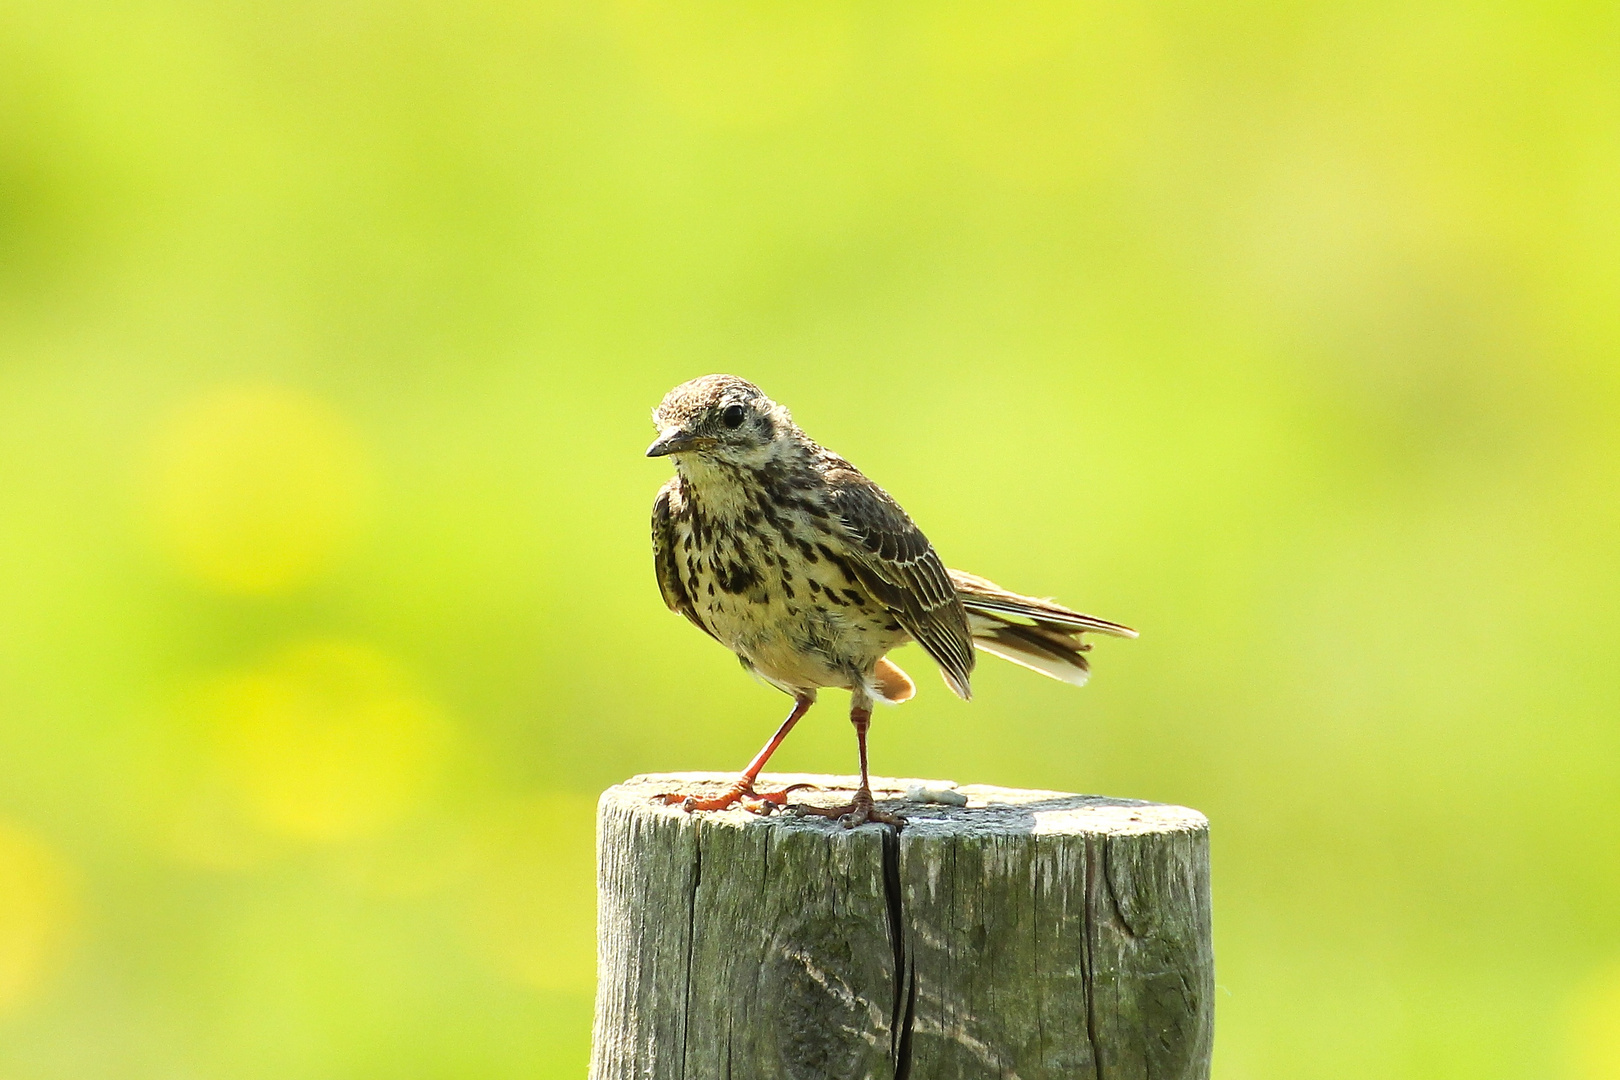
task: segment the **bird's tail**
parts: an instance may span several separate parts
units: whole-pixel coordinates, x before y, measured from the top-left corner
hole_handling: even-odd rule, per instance
[[[1090,669],[1084,654],[1091,647],[1080,639],[1086,631],[1133,638],[1138,635],[1132,628],[1070,610],[1049,600],[1029,597],[1007,591],[983,578],[954,569],[948,571],[966,612],[974,645],[981,650],[1076,686],[1086,683]]]

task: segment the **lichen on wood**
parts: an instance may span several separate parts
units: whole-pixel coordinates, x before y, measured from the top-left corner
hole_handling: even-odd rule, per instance
[[[603,793],[599,809],[599,982],[591,1080],[937,1080],[992,1077],[1196,1080],[1208,1076],[1213,1006],[1207,822],[1192,809],[1128,800],[910,780],[874,780],[874,793],[908,818],[900,833],[879,824],[847,829],[820,817],[754,816],[741,810],[688,814],[655,796],[709,790],[732,779],[715,773],[636,777]],[[795,794],[800,801],[845,801],[854,778],[775,776],[760,785],[811,781],[820,787]],[[901,792],[917,786],[960,791],[967,805],[901,803]]]

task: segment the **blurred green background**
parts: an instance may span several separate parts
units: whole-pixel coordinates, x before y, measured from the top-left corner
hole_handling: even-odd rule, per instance
[[[901,499],[950,563],[1142,628],[1139,642],[1102,641],[1083,692],[987,659],[964,705],[905,650],[924,693],[874,726],[876,771],[1127,795],[1193,804],[1214,820],[1220,1078],[1620,1077],[1620,587],[1620,13],[1601,4],[608,2],[0,2],[0,1078],[580,1077],[587,1056],[593,974],[592,807],[598,789],[639,770],[741,767],[788,704],[661,605],[651,572],[646,514],[669,463],[643,459],[651,408],[671,384],[718,369],[750,377]],[[835,694],[775,759],[783,769],[850,771],[854,742]]]

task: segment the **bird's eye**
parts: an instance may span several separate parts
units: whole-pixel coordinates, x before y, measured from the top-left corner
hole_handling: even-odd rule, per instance
[[[728,429],[737,429],[743,422],[747,413],[743,406],[734,404],[726,408],[721,415],[722,422]]]

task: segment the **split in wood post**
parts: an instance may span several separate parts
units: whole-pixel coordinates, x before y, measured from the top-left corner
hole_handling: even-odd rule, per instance
[[[755,816],[741,810],[687,813],[655,797],[675,789],[707,794],[735,780],[730,774],[670,774],[633,779],[604,793],[599,808],[599,983],[591,1080],[826,1080],[1142,1078],[1201,1080],[1208,1076],[1214,1022],[1207,821],[1194,810],[1160,804],[1060,793],[873,778],[875,796],[908,817],[903,832],[876,824],[848,830],[819,817]],[[846,802],[856,777],[770,776],[770,785],[816,784],[795,799]],[[965,796],[966,805],[901,802],[907,788]]]

